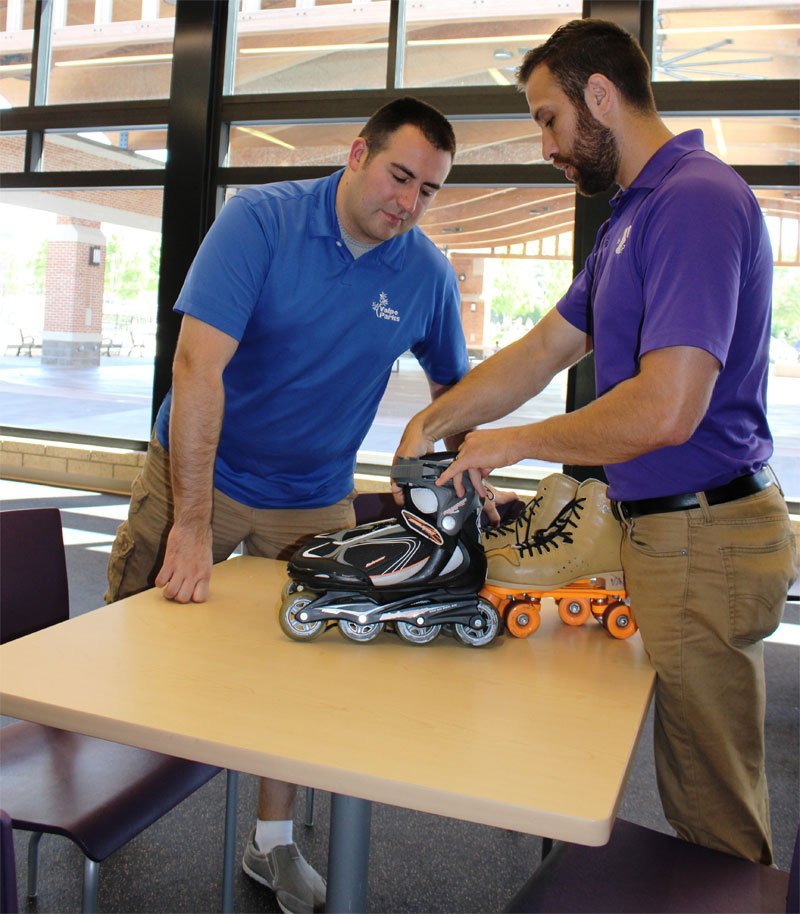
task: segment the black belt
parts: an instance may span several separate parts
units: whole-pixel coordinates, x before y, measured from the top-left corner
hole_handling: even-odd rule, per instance
[[[699,507],[697,493],[688,493],[669,496],[637,500],[612,502],[613,514],[620,520],[658,513],[665,513],[691,509]],[[772,478],[765,468],[754,474],[737,477],[727,484],[710,489],[703,493],[709,506],[733,501],[757,493],[771,484]]]

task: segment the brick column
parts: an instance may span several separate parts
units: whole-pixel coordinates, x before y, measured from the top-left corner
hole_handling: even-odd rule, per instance
[[[100,356],[106,241],[99,222],[60,216],[48,239],[45,290],[45,313],[42,340],[42,364],[75,367],[91,367],[100,365]],[[97,249],[94,259],[91,263],[93,249]]]
[[[452,266],[458,278],[461,295],[461,320],[468,350],[471,354],[483,356],[485,321],[485,304],[483,299],[484,257],[453,253],[450,258]]]

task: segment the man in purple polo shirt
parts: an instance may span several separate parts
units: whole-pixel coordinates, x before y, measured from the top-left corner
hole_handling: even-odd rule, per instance
[[[542,135],[543,154],[588,196],[618,183],[620,189],[585,266],[563,298],[528,335],[486,361],[409,423],[397,453],[407,456],[428,452],[438,439],[504,416],[541,391],[555,374],[595,350],[597,399],[582,409],[525,426],[470,432],[441,481],[469,472],[478,487],[491,470],[529,457],[575,465],[605,465],[610,496],[624,528],[621,561],[634,614],[656,673],[655,759],[660,793],[668,820],[685,839],[769,864],[772,858],[763,733],[765,694],[762,639],[779,625],[787,590],[796,573],[794,541],[783,496],[766,467],[773,445],[765,414],[773,254],[762,215],[750,188],[729,168],[704,150],[700,130],[673,136],[656,113],[647,61],[635,40],[613,23],[589,19],[570,22],[526,55],[517,76]]]

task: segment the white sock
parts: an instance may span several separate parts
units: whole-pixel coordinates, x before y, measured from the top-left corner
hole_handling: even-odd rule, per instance
[[[281,820],[277,821],[257,819],[255,838],[255,845],[261,853],[266,853],[276,846],[286,845],[292,843],[293,820]]]

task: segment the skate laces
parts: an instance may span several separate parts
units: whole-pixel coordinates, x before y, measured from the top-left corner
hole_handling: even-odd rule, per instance
[[[533,556],[534,548],[539,555],[547,553],[563,544],[569,545],[573,544],[573,530],[577,528],[580,517],[585,508],[585,498],[581,497],[568,502],[561,510],[548,527],[535,530],[529,538],[513,547],[517,549],[521,555],[527,554]]]
[[[483,531],[485,538],[504,536],[516,530],[517,545],[523,542],[530,536],[530,527],[535,511],[541,503],[543,496],[537,495],[527,503],[518,516],[514,519],[501,524],[497,527],[488,527]],[[520,531],[524,528],[524,535],[520,536]]]

